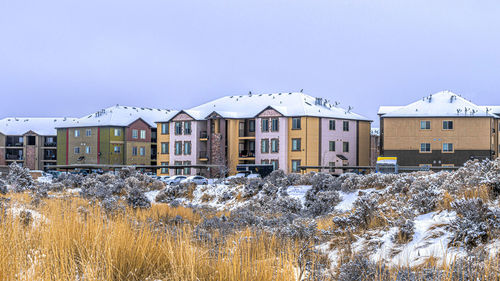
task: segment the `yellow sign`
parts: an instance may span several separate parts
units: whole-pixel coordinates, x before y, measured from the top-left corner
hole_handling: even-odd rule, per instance
[[[397,160],[397,157],[379,157],[378,156],[377,161],[386,160]]]

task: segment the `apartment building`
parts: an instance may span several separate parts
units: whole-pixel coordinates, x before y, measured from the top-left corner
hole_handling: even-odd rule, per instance
[[[9,117],[0,120],[0,165],[9,165],[14,162],[34,170],[46,170],[46,167],[57,163],[57,133],[55,127],[71,125],[77,118],[31,118]]]
[[[237,164],[272,164],[275,169],[281,169],[287,172],[300,172],[299,166],[331,166],[333,171],[340,173],[339,169],[335,170],[334,166],[357,165],[369,165],[370,151],[370,120],[351,111],[330,103],[325,99],[317,98],[301,93],[252,94],[247,95],[227,96],[190,109],[180,111],[170,119],[158,120],[158,162],[162,165],[212,164],[227,167],[228,174],[235,174]],[[181,174],[190,175],[204,173],[213,177],[222,171],[204,171],[186,168],[184,169],[160,169],[158,174]]]
[[[456,94],[449,91],[444,91],[423,98],[406,106],[381,106],[378,113],[380,117],[381,133],[380,147],[382,156],[393,156],[398,157],[398,164],[406,166],[460,166],[469,159],[495,158],[499,156],[499,132],[500,106],[483,106],[477,105]]]
[[[58,142],[57,149],[58,165],[77,164],[104,164],[127,165],[156,165],[156,140],[156,126],[154,122],[158,119],[169,119],[178,112],[169,110],[124,106],[117,105],[78,119],[70,126],[57,126],[57,133]]]

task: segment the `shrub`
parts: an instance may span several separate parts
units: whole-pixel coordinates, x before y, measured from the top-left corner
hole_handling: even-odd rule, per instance
[[[7,181],[12,187],[15,192],[22,192],[33,188],[34,182],[29,172],[28,168],[21,167],[21,166],[15,163],[13,163],[9,165],[9,173],[7,177]]]
[[[397,243],[404,244],[410,242],[413,238],[413,236],[415,232],[415,225],[413,221],[408,219],[404,220],[400,220],[399,223],[399,230],[392,239]]]
[[[1,178],[0,180],[0,194],[4,194],[4,195],[8,193],[8,189],[6,184],[5,181],[4,182]]]
[[[351,281],[376,280],[377,272],[377,265],[364,256],[356,255],[349,262],[345,263],[341,266],[339,270],[338,281]]]
[[[151,203],[144,193],[138,188],[133,188],[128,191],[127,201],[128,205],[134,208],[149,208],[151,207]]]
[[[309,195],[306,200],[305,205],[307,212],[313,216],[318,216],[322,215],[327,214],[333,211],[336,205],[341,201],[340,196],[338,192],[334,190],[330,190],[328,191],[320,191],[313,195]]]

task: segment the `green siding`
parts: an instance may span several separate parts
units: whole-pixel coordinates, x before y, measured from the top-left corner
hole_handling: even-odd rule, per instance
[[[125,132],[123,128],[116,128],[113,127],[109,128],[108,133],[110,137],[110,141],[108,143],[109,158],[111,162],[110,164],[124,164],[124,160],[123,162],[124,156],[123,157],[125,148],[123,144],[115,144],[111,143],[112,141],[116,142],[121,141],[119,142],[123,142],[125,138]],[[121,149],[120,148],[120,153],[115,153],[114,150],[114,146],[116,145],[120,145]],[[120,136],[115,136],[114,131],[115,129],[119,129],[121,133],[120,132]]]
[[[109,149],[109,138],[110,140],[109,128],[105,127],[101,127],[100,130],[100,140],[99,138],[101,156],[100,157],[100,164],[110,164]]]
[[[57,129],[57,164],[60,165],[66,165],[66,149],[67,145],[66,130],[68,129]]]

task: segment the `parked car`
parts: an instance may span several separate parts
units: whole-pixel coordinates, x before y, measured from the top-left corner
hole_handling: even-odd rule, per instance
[[[168,176],[157,176],[157,179],[164,182],[166,182],[171,178]]]
[[[187,178],[186,176],[177,175],[177,176],[170,177],[169,179],[165,181],[168,185],[171,185],[178,184],[183,180]]]
[[[198,185],[206,185],[208,184],[208,180],[205,177],[201,176],[190,176],[180,182],[182,183],[194,183]]]
[[[246,177],[249,179],[260,179],[262,178],[260,174],[255,174],[251,173],[253,174],[248,174]]]

